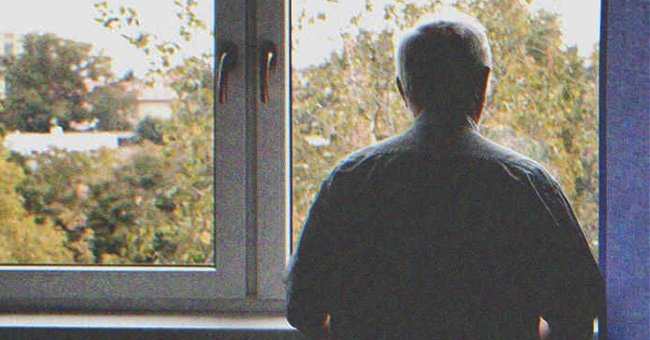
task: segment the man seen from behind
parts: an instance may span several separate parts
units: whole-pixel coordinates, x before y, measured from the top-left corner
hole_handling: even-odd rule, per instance
[[[603,282],[571,206],[557,183],[542,166],[532,160],[483,137],[478,128],[485,103],[492,62],[488,40],[484,28],[472,20],[437,19],[419,26],[404,36],[397,48],[397,85],[406,105],[415,117],[412,127],[402,134],[354,153],[338,165],[324,182],[314,202],[289,268],[287,318],[301,332],[314,338],[331,337],[340,339],[537,339],[540,317],[547,321],[553,339],[592,339],[592,322],[604,305]]]

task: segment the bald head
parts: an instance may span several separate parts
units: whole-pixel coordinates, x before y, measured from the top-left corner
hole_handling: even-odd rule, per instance
[[[396,56],[397,66],[398,85],[407,103],[416,114],[422,112],[435,115],[442,119],[464,119],[467,115],[478,120],[483,107],[489,74],[492,63],[490,48],[484,28],[479,24],[470,20],[458,20],[436,19],[407,32],[399,43]]]

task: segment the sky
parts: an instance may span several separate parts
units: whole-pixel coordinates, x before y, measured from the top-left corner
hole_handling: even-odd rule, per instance
[[[36,32],[41,33],[52,32],[63,38],[94,44],[97,50],[103,50],[105,55],[112,57],[114,73],[118,76],[122,75],[130,69],[134,69],[136,76],[143,76],[146,72],[149,61],[143,53],[130,45],[119,33],[109,31],[100,24],[93,20],[99,15],[92,4],[102,1],[90,0],[0,0],[0,33],[23,33]],[[172,39],[178,37],[178,20],[175,16],[173,0],[109,0],[108,2],[117,6],[122,5],[127,5],[137,10],[142,20],[143,27],[147,30],[158,35],[163,39]],[[185,53],[189,55],[197,55],[203,52],[211,52],[213,48],[210,32],[204,32],[190,45],[184,46]],[[213,0],[199,0],[198,12],[203,20],[212,28],[213,8]]]
[[[85,42],[93,43],[97,49],[112,57],[114,73],[119,76],[132,69],[137,76],[143,76],[147,69],[149,61],[142,53],[128,44],[118,33],[109,31],[93,20],[97,15],[93,5],[98,0],[0,0],[0,33],[52,32],[64,38]],[[320,62],[340,45],[339,28],[347,23],[351,14],[363,7],[363,0],[347,0],[334,4],[321,0],[294,0],[294,9],[303,4],[313,12],[323,11],[327,13],[329,18],[327,24],[318,24],[311,27],[306,33],[299,36],[300,45],[293,57],[294,66],[303,67]],[[531,7],[534,10],[541,8],[559,13],[561,17],[565,43],[569,45],[577,45],[581,54],[585,56],[590,54],[593,45],[598,41],[600,4],[600,0],[536,0]],[[174,0],[108,0],[115,5],[129,5],[139,12],[146,30],[154,32],[164,39],[177,37],[178,25],[172,4]],[[183,47],[185,55],[193,55],[212,51],[213,45],[210,32],[199,34],[192,44]],[[199,0],[198,14],[212,30],[213,12],[213,0]],[[368,25],[381,24],[379,20],[375,22],[369,20]]]
[[[294,5],[292,9],[296,16],[304,6],[314,13],[323,12],[328,17],[327,21],[314,24],[311,29],[294,37],[299,41],[298,53],[292,55],[292,61],[296,67],[305,66],[322,61],[324,57],[329,56],[332,50],[341,46],[338,30],[331,29],[347,26],[351,16],[364,8],[364,0],[340,0],[334,4],[321,0],[293,0]],[[531,12],[542,9],[559,14],[563,32],[563,42],[569,46],[576,45],[581,56],[585,57],[590,55],[593,50],[593,46],[599,41],[600,19],[600,0],[534,0],[530,7]],[[383,27],[383,4],[392,0],[374,0],[376,13],[372,14],[360,24],[365,27]],[[415,4],[423,0],[409,0]]]

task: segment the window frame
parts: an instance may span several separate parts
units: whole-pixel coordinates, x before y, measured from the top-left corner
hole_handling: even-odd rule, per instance
[[[650,147],[650,89],[650,43],[650,27],[647,19],[650,15],[650,4],[645,0],[614,1],[601,0],[600,68],[599,73],[599,154],[600,158],[599,217],[599,263],[601,272],[605,280],[607,301],[606,310],[599,319],[600,335],[614,339],[642,339],[650,336],[650,316],[647,312],[650,301],[650,265],[648,261],[650,250],[649,234],[650,226],[650,184],[650,159],[647,154]]]
[[[288,31],[284,22],[288,12],[284,0],[215,0],[215,56],[218,61],[222,41],[231,41],[237,48],[236,62],[227,75],[227,100],[223,103],[215,100],[214,152],[215,156],[214,194],[215,234],[215,263],[213,267],[149,266],[0,265],[0,278],[3,288],[0,292],[0,310],[7,312],[55,311],[96,312],[110,311],[139,312],[278,312],[284,310],[284,290],[282,279],[288,255],[287,238],[288,182],[287,113],[288,103],[286,90],[288,63],[286,43]],[[263,104],[259,99],[258,44],[264,40],[270,40],[276,45],[275,68],[268,75],[272,91],[268,101]]]
[[[227,197],[229,205],[216,205],[217,227],[217,263],[223,262],[220,272],[215,269],[186,269],[125,267],[5,266],[0,267],[0,310],[13,312],[30,311],[252,311],[277,312],[285,307],[280,279],[289,250],[290,189],[290,123],[287,117],[290,107],[289,93],[290,77],[288,38],[289,5],[281,0],[217,0],[217,39],[234,39],[242,49],[238,65],[229,78],[229,97],[236,98],[224,107],[216,106],[216,120],[229,119],[234,122],[225,129],[216,126],[215,142],[217,149],[225,147],[231,152],[217,153],[216,168],[228,169],[239,175],[229,176],[224,172],[216,176],[216,200]],[[626,31],[648,42],[647,1],[633,0],[622,2],[601,0],[600,128],[600,265],[607,284],[608,310],[600,319],[601,334],[619,338],[631,337],[635,334],[647,334],[648,315],[639,312],[638,306],[648,305],[648,244],[637,242],[647,240],[649,212],[635,202],[648,203],[648,161],[639,165],[633,162],[633,154],[647,155],[648,97],[648,65],[642,62],[647,59],[649,46],[630,43]],[[270,106],[258,107],[256,91],[257,78],[254,47],[258,39],[255,31],[260,31],[263,39],[277,39],[267,28],[283,37],[278,49],[281,68],[271,77],[276,89],[283,89]],[[271,20],[266,16],[281,13],[284,8],[283,28],[261,23],[252,27],[250,19]],[[229,115],[225,112],[233,106],[247,114]],[[274,129],[260,128],[255,122],[272,122]],[[640,53],[640,62],[626,56]],[[269,199],[280,201],[265,206]],[[634,215],[628,219],[621,210]],[[234,130],[241,134],[223,134]],[[616,150],[628,150],[617,156]],[[258,157],[251,163],[252,152]],[[275,159],[280,154],[286,155],[281,160]],[[265,146],[254,142],[264,140]],[[629,247],[630,241],[635,241],[634,247]]]

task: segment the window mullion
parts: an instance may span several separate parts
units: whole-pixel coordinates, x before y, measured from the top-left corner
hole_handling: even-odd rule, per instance
[[[288,112],[287,108],[288,100],[287,79],[288,69],[286,28],[287,14],[285,0],[257,0],[256,9],[256,43],[255,71],[257,76],[255,101],[257,108],[256,112],[257,140],[257,246],[257,296],[262,299],[284,299],[284,288],[282,282],[287,253],[287,193],[288,153],[287,122]]]
[[[219,70],[220,62],[227,44],[234,46],[234,66],[227,74],[221,85],[225,87],[225,97],[223,101],[218,98],[215,102],[215,214],[216,266],[227,283],[220,296],[234,298],[245,298],[246,234],[246,208],[247,204],[246,189],[247,160],[246,119],[248,90],[246,81],[247,57],[246,1],[236,0],[217,0],[216,5],[215,25],[217,58],[215,62],[217,79],[223,70]]]

